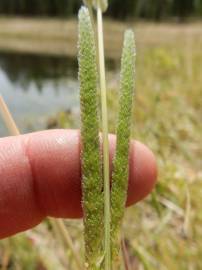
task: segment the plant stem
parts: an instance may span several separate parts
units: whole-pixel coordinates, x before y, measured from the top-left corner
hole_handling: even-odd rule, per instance
[[[5,239],[5,246],[4,251],[2,255],[1,262],[1,270],[7,270],[9,267],[8,266],[11,259],[11,253],[10,244],[10,240],[9,237],[6,241]]]
[[[8,129],[10,134],[14,136],[20,135],[20,133],[11,114],[2,96],[0,94],[0,111],[6,125]]]
[[[97,15],[98,36],[99,68],[100,81],[101,99],[102,124],[103,144],[103,155],[104,189],[104,226],[105,234],[104,238],[105,260],[105,270],[111,270],[111,255],[110,234],[110,225],[111,221],[110,212],[110,190],[109,167],[109,152],[108,129],[108,119],[107,104],[106,85],[105,70],[104,49],[103,30],[102,11],[98,0]]]
[[[77,263],[78,270],[82,270],[82,264],[79,258],[75,249],[74,248],[73,243],[68,231],[65,227],[63,220],[50,219],[50,221],[53,226],[53,228],[56,227],[60,233],[63,238],[65,244],[71,251],[75,259],[76,265]],[[11,135],[16,136],[20,135],[20,132],[4,100],[2,96],[0,94],[0,111],[2,116],[9,131]]]
[[[83,269],[81,261],[78,253],[75,249],[71,238],[67,229],[66,228],[64,223],[63,220],[59,219],[58,220],[54,219],[51,219],[51,221],[56,227],[60,233],[63,238],[63,239],[66,244],[70,249],[74,258],[78,269],[81,270]]]
[[[130,261],[129,255],[127,250],[125,241],[123,237],[122,238],[121,243],[122,257],[123,255],[124,265],[124,269],[127,270],[132,270],[131,266]]]

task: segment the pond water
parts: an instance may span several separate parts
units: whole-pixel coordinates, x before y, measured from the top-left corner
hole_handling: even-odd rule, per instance
[[[75,111],[79,111],[79,90],[77,78],[78,67],[76,58],[44,56],[0,52],[0,93],[4,98],[19,128],[22,133],[38,130],[46,128],[46,124],[49,117],[56,115],[56,113],[62,110]],[[0,138],[9,134],[1,118],[0,119]],[[107,61],[108,64],[108,68],[113,69],[114,67],[111,61]]]
[[[79,108],[79,101],[77,75],[77,63],[76,59],[72,59],[59,57],[37,56],[20,54],[0,53],[0,91],[13,115],[18,126],[22,133],[45,128],[47,119],[61,110],[73,110]],[[0,121],[0,137],[4,136],[8,133],[2,121]]]

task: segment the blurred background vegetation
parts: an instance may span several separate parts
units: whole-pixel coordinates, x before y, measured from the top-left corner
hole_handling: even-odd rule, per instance
[[[171,18],[176,17],[183,20],[189,16],[193,17],[202,15],[202,0],[152,0],[135,0],[137,1],[129,0],[125,0],[123,5],[123,0],[111,0],[109,9],[107,15],[112,17],[116,19],[137,18],[159,20],[167,18]],[[0,14],[18,15],[45,16],[71,16],[77,13],[79,7],[82,1],[78,0],[42,0],[44,1],[36,0],[1,0],[0,5]]]
[[[106,57],[110,132],[115,132],[117,111],[117,99],[119,84],[120,57],[124,30],[130,26],[136,32],[137,50],[137,58],[136,95],[132,136],[148,145],[156,155],[159,172],[158,183],[153,193],[145,200],[127,210],[124,225],[124,234],[127,252],[130,259],[131,269],[138,270],[202,270],[202,213],[201,209],[202,191],[202,144],[201,140],[202,128],[202,24],[201,20],[202,8],[202,0],[167,0],[163,1],[131,0],[111,0],[104,26]],[[77,26],[76,15],[80,2],[76,0],[45,1],[17,0],[0,0],[0,90],[9,106],[18,125],[23,133],[48,128],[80,128],[78,80],[77,76]],[[54,234],[50,223],[46,221],[36,228],[0,242],[0,270],[51,270],[76,269],[75,261],[69,249],[65,249],[58,238]],[[66,225],[69,230],[78,254],[83,254],[82,230],[82,222],[78,220],[66,220]],[[0,137],[8,135],[2,121],[0,121]]]

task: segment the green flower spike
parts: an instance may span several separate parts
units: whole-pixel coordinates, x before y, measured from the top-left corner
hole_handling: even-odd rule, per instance
[[[121,84],[119,106],[119,112],[117,130],[117,143],[115,157],[113,163],[113,168],[111,198],[111,231],[112,253],[112,257],[116,261],[119,255],[120,243],[121,239],[120,233],[120,229],[123,219],[126,200],[127,195],[129,166],[128,165],[130,137],[131,127],[131,120],[132,112],[133,98],[135,83],[135,60],[136,56],[134,35],[132,31],[130,30],[125,32],[124,45],[122,56],[121,73]]]
[[[79,51],[79,71],[80,93],[81,115],[82,162],[82,178],[83,200],[84,222],[85,253],[86,259],[86,269],[99,269],[98,265],[101,257],[103,222],[103,195],[102,188],[103,190],[101,167],[101,162],[99,140],[99,120],[97,108],[98,108],[97,77],[96,51],[93,28],[91,22],[88,9],[82,6],[79,13],[79,45],[78,43]]]

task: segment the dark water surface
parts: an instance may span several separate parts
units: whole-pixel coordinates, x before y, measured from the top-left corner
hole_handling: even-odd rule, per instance
[[[22,133],[38,130],[46,128],[47,121],[50,117],[55,115],[62,110],[74,111],[79,112],[79,90],[77,77],[78,71],[78,66],[76,58],[46,56],[40,55],[18,54],[12,53],[0,52],[0,93],[4,98],[19,128]],[[0,138],[9,134],[1,118],[0,119]],[[107,60],[107,70],[114,70],[116,67],[116,63],[111,60]]]
[[[69,58],[42,56],[5,53],[0,53],[0,91],[13,115],[17,124],[22,132],[27,132],[42,129],[46,127],[47,119],[51,116],[62,110],[79,110],[79,98],[77,76],[77,60]],[[8,135],[8,131],[6,129],[1,118],[0,119],[0,137]]]

